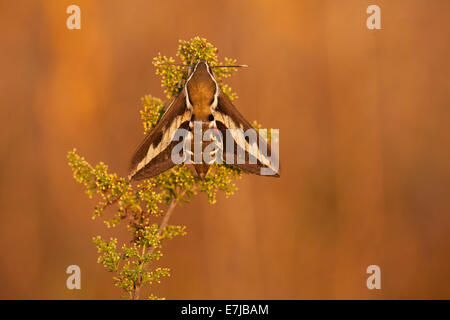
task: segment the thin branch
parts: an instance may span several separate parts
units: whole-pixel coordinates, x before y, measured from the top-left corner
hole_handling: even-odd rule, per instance
[[[164,229],[167,225],[172,213],[174,208],[175,208],[177,202],[175,201],[177,200],[172,200],[162,220],[159,228],[157,234],[160,237]],[[152,247],[150,251],[150,255],[154,251],[155,247]]]

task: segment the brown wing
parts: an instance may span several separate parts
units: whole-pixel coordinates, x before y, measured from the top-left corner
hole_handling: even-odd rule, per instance
[[[169,169],[175,165],[171,158],[171,152],[173,148],[179,142],[171,140],[175,131],[180,128],[188,129],[191,112],[186,106],[186,101],[184,89],[172,102],[156,126],[150,132],[139,146],[132,157],[129,174],[129,179],[134,180],[140,180],[156,176]]]
[[[217,127],[221,132],[224,141],[223,143],[224,147],[223,154],[224,159],[232,159],[232,165],[241,169],[249,173],[260,175],[266,175],[274,177],[279,177],[278,159],[278,155],[272,154],[270,145],[253,127],[242,115],[223,92],[220,92],[217,107],[212,113]],[[258,152],[250,151],[249,140],[235,135],[226,134],[227,129],[236,130],[241,129],[245,132],[249,129],[254,129],[257,137],[256,146]],[[238,160],[239,149],[245,154],[245,163],[239,165]],[[227,145],[227,139],[233,139],[234,143],[232,150],[228,150]],[[255,164],[249,163],[252,156],[257,159]],[[262,168],[270,169],[263,174]]]

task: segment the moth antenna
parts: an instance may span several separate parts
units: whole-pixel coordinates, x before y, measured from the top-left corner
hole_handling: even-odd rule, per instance
[[[241,67],[246,68],[249,66],[247,65],[219,65],[211,67],[214,68],[219,68],[226,67],[224,68],[228,67],[237,68]]]
[[[156,62],[157,65],[167,65],[178,66],[185,67],[189,67],[190,65],[181,64],[173,63],[166,63]]]

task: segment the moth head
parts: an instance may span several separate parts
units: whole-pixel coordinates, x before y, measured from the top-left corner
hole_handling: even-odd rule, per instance
[[[187,78],[189,78],[191,77],[193,73],[197,72],[201,73],[210,71],[211,69],[208,63],[205,59],[201,59],[196,62],[197,63],[192,63],[190,64],[188,69]],[[211,73],[212,75],[212,70]]]

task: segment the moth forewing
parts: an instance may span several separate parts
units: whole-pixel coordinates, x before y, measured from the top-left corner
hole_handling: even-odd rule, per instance
[[[270,145],[242,115],[234,106],[228,97],[222,92],[220,92],[217,108],[212,112],[217,123],[217,127],[221,129],[223,136],[230,137],[225,133],[231,131],[230,134],[236,144],[236,149],[230,147],[231,143],[228,141],[226,142],[225,157],[227,160],[233,158],[236,162],[232,163],[237,167],[247,172],[259,175],[266,175],[275,177],[279,177],[278,168],[273,168],[269,160],[268,154],[271,153]],[[263,174],[262,168],[269,168],[272,174]],[[258,145],[255,141],[255,136],[259,142]],[[248,139],[246,141],[246,132]],[[263,173],[267,173],[266,169]]]
[[[171,158],[172,162],[176,165],[186,164],[190,162],[190,155],[193,153],[189,150],[191,149],[190,142],[191,141],[190,137],[192,134],[187,129],[179,128],[175,133],[171,141],[179,142],[175,146],[171,151]],[[180,140],[181,137],[181,142]]]
[[[171,103],[164,114],[161,119],[145,138],[133,155],[130,166],[129,179],[134,180],[139,180],[155,176],[169,169],[175,165],[171,158],[171,149],[177,144],[172,141],[176,131],[180,128],[188,128],[190,117],[191,119],[191,111],[186,108],[185,98],[182,91]]]

